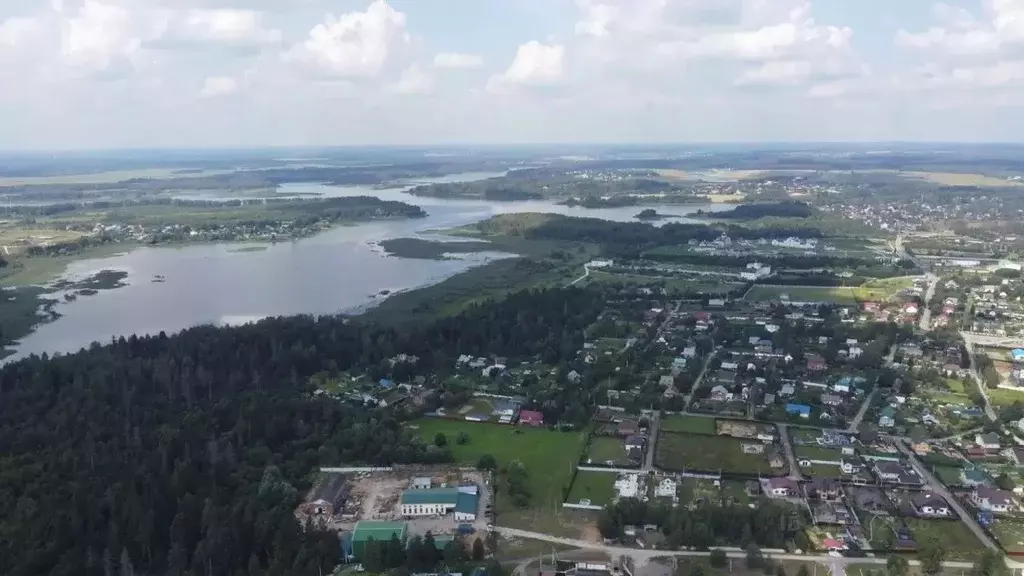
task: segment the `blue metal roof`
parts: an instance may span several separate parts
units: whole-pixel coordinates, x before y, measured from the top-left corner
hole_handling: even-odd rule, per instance
[[[810,414],[811,410],[810,406],[802,404],[788,403],[786,406],[787,413],[793,413]]]
[[[455,512],[467,514],[476,514],[478,508],[477,503],[478,499],[477,494],[475,494],[464,492],[459,492],[456,501],[455,508]]]

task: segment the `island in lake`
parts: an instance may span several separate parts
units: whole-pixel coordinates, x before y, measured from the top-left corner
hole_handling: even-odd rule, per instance
[[[649,208],[641,211],[634,216],[635,219],[649,221],[653,221],[660,220],[673,217],[669,215],[659,213],[654,209]]]

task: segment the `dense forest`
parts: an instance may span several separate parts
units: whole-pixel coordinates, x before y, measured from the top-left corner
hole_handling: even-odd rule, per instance
[[[755,219],[771,217],[786,218],[808,218],[814,213],[813,208],[806,203],[797,201],[784,201],[771,203],[747,204],[741,205],[731,210],[709,213],[705,215],[718,219]]]
[[[200,575],[317,575],[336,563],[340,547],[335,534],[302,530],[292,512],[317,465],[345,463],[380,464],[444,460],[450,456],[413,439],[388,412],[351,406],[313,394],[308,383],[313,374],[382,366],[397,353],[418,355],[424,372],[450,369],[459,354],[544,357],[548,362],[573,353],[583,344],[583,327],[594,321],[602,306],[600,294],[579,289],[520,292],[505,300],[474,305],[458,315],[425,325],[378,329],[346,318],[296,316],[233,328],[196,327],[171,337],[122,338],[66,356],[28,358],[0,369],[0,537],[0,573],[9,576],[61,575],[124,576],[137,574]]]

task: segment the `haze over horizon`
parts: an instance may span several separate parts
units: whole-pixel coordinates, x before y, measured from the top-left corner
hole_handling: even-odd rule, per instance
[[[0,149],[235,148],[350,145],[441,145],[582,143],[1013,142],[1024,132],[1024,0],[881,1],[791,0],[446,0],[442,3],[413,0],[307,0],[293,4],[263,0],[9,0],[0,4]]]

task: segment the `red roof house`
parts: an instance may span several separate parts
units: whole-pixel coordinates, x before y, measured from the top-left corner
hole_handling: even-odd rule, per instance
[[[519,416],[519,423],[523,425],[534,426],[541,426],[544,424],[543,419],[543,415],[540,411],[522,410]]]
[[[866,312],[877,312],[880,308],[878,302],[872,302],[868,301],[863,303],[863,310]]]
[[[824,359],[818,356],[812,356],[807,359],[807,371],[823,371],[826,367],[826,363]]]

